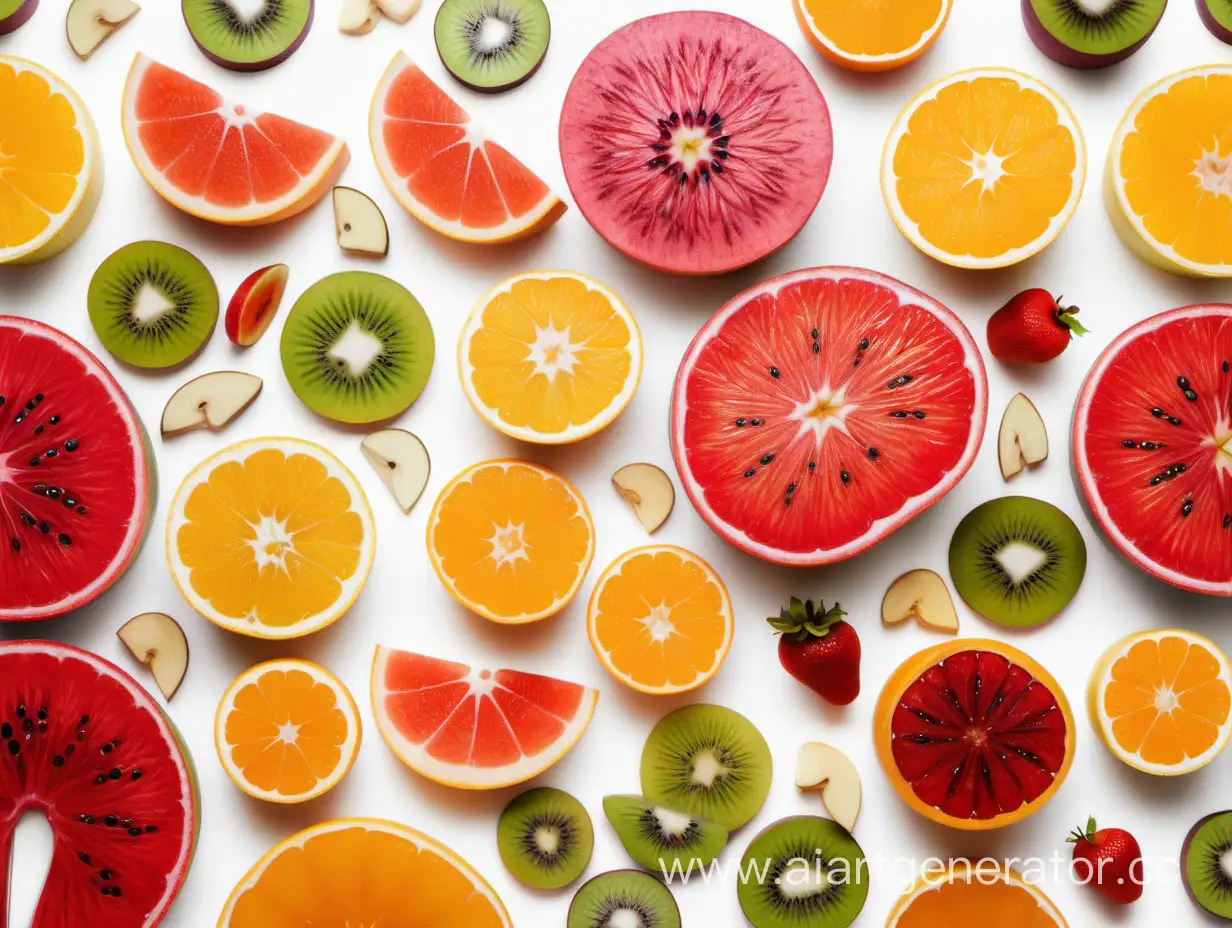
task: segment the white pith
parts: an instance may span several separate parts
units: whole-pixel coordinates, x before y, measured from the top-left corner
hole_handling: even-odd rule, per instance
[[[804,0],[792,0],[799,11],[799,19],[805,23],[810,34],[836,56],[856,65],[891,64],[895,62],[909,60],[931,44],[946,23],[952,4],[952,0],[943,0],[937,20],[912,46],[900,52],[878,55],[854,54],[841,49],[827,36],[818,29],[816,24],[804,6]]]
[[[135,297],[132,312],[133,319],[144,325],[155,321],[175,308],[175,304],[171,302],[161,290],[148,282],[143,283]]]
[[[688,816],[670,809],[659,807],[651,808],[651,813],[657,821],[661,830],[666,834],[672,836],[683,836],[692,825],[692,819]]]
[[[789,865],[775,881],[778,894],[789,900],[805,899],[824,892],[831,886],[827,873],[819,863],[802,859]]]
[[[383,343],[368,332],[362,329],[357,320],[352,320],[345,330],[329,348],[327,353],[329,357],[346,368],[349,375],[353,378],[361,378],[384,349]]]
[[[1002,868],[969,863],[965,866],[959,865],[947,870],[931,870],[924,873],[896,905],[885,928],[899,928],[914,903],[927,894],[938,893],[953,883],[974,883],[981,886],[994,885],[999,882],[1021,890],[1027,894],[1044,914],[1055,922],[1057,928],[1066,928],[1067,922],[1052,902],[1037,885],[1026,881],[1017,872]]]
[[[1032,545],[1019,541],[1013,541],[993,553],[993,557],[1004,571],[1014,585],[1018,586],[1047,561],[1048,555]]]

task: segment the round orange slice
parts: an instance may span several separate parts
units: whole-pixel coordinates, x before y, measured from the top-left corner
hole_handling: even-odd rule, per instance
[[[946,868],[925,872],[896,905],[886,924],[886,928],[952,928],[956,925],[988,926],[1012,926],[1016,928],[1067,928],[1067,923],[1057,908],[1038,886],[1026,881],[1015,871],[986,863],[974,864],[960,860]]]
[[[1215,643],[1198,634],[1182,630],[1159,630],[1132,635],[1109,648],[1094,668],[1089,687],[1090,714],[1097,731],[1107,748],[1124,763],[1142,772],[1162,776],[1186,775],[1207,765],[1226,749],[1232,736],[1232,667],[1226,654]]]
[[[806,35],[823,55],[838,65],[852,70],[869,72],[890,70],[910,63],[926,52],[938,39],[948,20],[952,7],[951,0],[792,0],[796,17]]]
[[[594,557],[594,526],[587,506],[579,491],[568,480],[541,466],[518,460],[496,460],[475,465],[458,475],[440,492],[429,517],[427,532],[428,555],[440,580],[458,602],[483,617],[502,624],[525,624],[546,618],[562,610],[575,597]]]
[[[229,686],[218,707],[215,723],[215,747],[225,772],[235,785],[254,798],[285,804],[303,802],[318,797],[337,785],[351,769],[361,745],[361,725],[358,709],[349,691],[335,675],[315,663],[294,658],[269,661],[245,671]]]
[[[710,565],[690,551],[667,545],[639,547],[620,556],[603,572],[591,596],[588,613],[588,635],[598,658],[612,675],[635,690],[656,695],[686,692],[704,685],[719,671],[730,649],[734,630],[732,604],[725,585]]]

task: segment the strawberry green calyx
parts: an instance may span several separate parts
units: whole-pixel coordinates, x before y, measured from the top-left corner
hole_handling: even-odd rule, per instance
[[[1080,309],[1075,306],[1062,306],[1062,297],[1057,297],[1056,318],[1059,323],[1069,329],[1072,336],[1081,336],[1090,332],[1075,318]]]
[[[1086,826],[1085,831],[1081,829],[1075,829],[1067,839],[1067,843],[1076,844],[1083,842],[1093,843],[1097,832],[1097,824],[1094,817],[1089,817]]]
[[[788,607],[782,608],[778,617],[768,617],[769,624],[779,633],[792,640],[801,642],[814,638],[824,638],[846,615],[837,601],[828,611],[823,601],[815,605],[812,600],[803,601],[796,597],[792,597]]]

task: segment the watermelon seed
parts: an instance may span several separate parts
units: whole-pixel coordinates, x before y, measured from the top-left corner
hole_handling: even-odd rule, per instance
[[[840,470],[840,479],[844,485],[849,485],[851,481],[851,477],[848,471],[844,470]]]
[[[105,775],[100,774],[95,777],[95,781],[96,785],[102,785],[108,781]]]
[[[781,376],[781,372],[776,366],[772,366],[769,370],[770,375],[775,379],[779,379]]]
[[[788,484],[785,496],[785,505],[791,505],[796,488],[795,482]]]
[[[79,515],[86,515],[88,511],[85,506],[78,506],[76,510]]]
[[[39,435],[43,432],[44,428],[44,424],[38,424],[33,430],[33,435]]]
[[[747,420],[743,418],[737,418],[735,421],[735,427],[742,427],[746,425]]]
[[[35,467],[39,466],[40,462],[39,458],[35,457],[37,458],[33,458],[28,462],[30,467]]]
[[[58,415],[52,415],[49,420],[49,424],[53,425],[58,425],[62,418]]]
[[[874,447],[868,447],[867,452],[869,459],[874,461],[878,459],[880,455],[880,453],[878,449]]]
[[[9,753],[14,756],[18,755],[20,752],[20,744],[15,740],[10,740],[7,746]]]
[[[24,704],[19,704],[16,713],[19,718],[25,718],[27,714],[26,708]]]
[[[26,732],[31,732],[34,728],[34,723],[33,719],[29,718],[24,718],[22,724],[22,730]]]
[[[84,727],[89,723],[90,719],[90,715],[83,715],[80,720],[79,725]]]
[[[109,771],[108,776],[110,780],[115,781],[120,779],[122,775],[122,771],[118,767],[114,767]]]
[[[12,737],[13,729],[10,723],[6,722],[0,725],[0,737],[6,740]]]
[[[57,539],[61,545],[66,547],[71,546],[72,542],[71,536],[61,532],[57,537]]]
[[[79,449],[79,440],[74,438],[65,442],[63,447],[66,452],[72,453]]]
[[[1222,370],[1225,374],[1232,370],[1232,364],[1227,360],[1222,361]]]
[[[100,753],[107,755],[111,753],[114,749],[114,746],[110,743],[105,743],[100,748]]]
[[[1182,505],[1181,510],[1182,517],[1187,517],[1193,512],[1193,503],[1192,499],[1187,498]]]
[[[79,860],[84,864],[89,865],[91,861],[90,855],[83,851],[79,851],[77,854]]]
[[[115,827],[118,823],[118,818],[115,814],[105,816],[104,822],[105,826],[110,827]]]
[[[6,400],[5,396],[0,395],[0,407],[1,407],[5,404]]]
[[[912,414],[917,420],[921,420],[925,419],[926,415],[924,411],[916,410]]]
[[[140,769],[135,769],[131,772],[130,776],[132,780],[137,780],[141,779],[143,775],[143,771]]]
[[[63,766],[65,760],[62,755],[55,755],[52,760],[52,765],[57,768]]]
[[[774,453],[767,453],[761,457],[760,464],[764,466],[770,464],[773,460],[775,456]]]
[[[130,827],[134,824],[134,820],[131,818],[125,818],[120,821],[120,825],[126,828]]]
[[[808,469],[810,473],[815,472],[817,466],[815,461],[810,461],[808,465]]]
[[[907,385],[914,380],[914,375],[900,375],[887,383],[886,388],[892,390],[898,387]]]
[[[128,829],[128,834],[132,837],[139,837],[142,833],[142,829],[137,827],[132,827]]]
[[[38,709],[37,718],[40,720],[46,720],[48,717],[48,711],[45,707]]]
[[[41,521],[39,524],[39,529],[42,534],[50,534],[50,524],[46,521]]]
[[[79,821],[85,824],[90,825],[94,824],[94,817],[87,814],[83,814],[79,816]]]
[[[764,420],[760,418],[755,418],[750,420],[750,424],[755,427],[761,426],[764,422]]]
[[[113,871],[107,869],[99,870],[99,875],[102,880],[108,881],[112,880],[114,876]]]
[[[46,733],[48,729],[48,723],[45,721],[40,721],[37,726],[39,734]]]
[[[1229,514],[1225,514],[1223,521],[1223,529],[1226,533],[1231,525],[1232,527],[1232,513],[1227,513]]]
[[[78,501],[70,495],[66,495],[63,500],[63,504],[65,507],[70,509],[75,507]]]
[[[748,469],[743,475],[746,479],[755,476],[756,471],[753,469]]]
[[[59,499],[62,495],[62,489],[55,487],[49,487],[45,489],[44,494],[47,498],[53,499]]]
[[[153,825],[146,825],[144,831],[149,834],[156,833],[158,830],[157,826]]]
[[[46,451],[43,456],[48,459],[57,457],[59,452],[56,448],[51,448]]]
[[[70,756],[74,753],[75,749],[75,745],[72,743],[67,743],[64,749],[65,756]]]
[[[121,889],[117,886],[102,886],[101,891],[104,896],[110,896],[116,898],[121,897]]]

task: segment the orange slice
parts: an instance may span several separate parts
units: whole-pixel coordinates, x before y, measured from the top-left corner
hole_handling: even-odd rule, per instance
[[[617,679],[636,690],[651,694],[672,694],[694,690],[709,681],[720,669],[731,647],[733,632],[733,609],[726,587],[710,565],[693,553],[674,546],[662,545],[636,548],[617,558],[600,577],[592,594],[588,612],[588,632],[592,646],[603,665]]]
[[[335,457],[317,444],[293,438],[261,438],[234,445],[212,455],[191,471],[180,486],[172,502],[167,527],[167,550],[173,578],[188,602],[209,621],[229,630],[254,637],[284,639],[306,635],[333,623],[347,611],[363,587],[374,559],[375,529],[367,499],[352,473]]]
[[[127,147],[139,172],[158,194],[185,212],[213,222],[230,225],[258,225],[280,221],[308,209],[329,192],[350,159],[348,149],[340,138],[285,118],[226,101],[216,90],[138,53],[127,78],[122,104],[122,124]]]
[[[392,751],[411,769],[439,783],[463,789],[497,789],[521,783],[546,771],[570,751],[588,728],[598,697],[598,691],[555,678],[506,669],[481,669],[378,645],[370,678],[372,707],[379,731]]]
[[[951,266],[977,269],[1002,267],[1020,262],[1044,249],[1059,235],[1076,210],[1085,178],[1085,146],[1073,112],[1055,92],[1032,76],[1001,68],[983,68],[956,73],[927,88],[903,110],[890,132],[882,159],[882,188],[887,207],[898,228],[919,250]]]
[[[987,863],[973,864],[964,861],[951,864],[948,868],[925,872],[896,905],[887,922],[886,928],[952,928],[957,925],[993,928],[1067,928],[1067,923],[1057,908],[1038,886],[1027,882],[1016,872]]]
[[[24,59],[0,55],[0,264],[34,263],[54,256],[76,241],[92,219],[104,182],[102,152],[94,124],[83,102],[65,82],[48,70]]]
[[[238,883],[223,909],[217,928],[272,928],[276,926],[311,925],[317,928],[444,926],[455,928],[512,928],[512,922],[500,898],[484,878],[452,850],[420,832],[394,822],[370,819],[345,819],[315,825],[274,846]]]
[[[401,205],[419,220],[441,234],[469,243],[505,242],[532,235],[552,225],[567,208],[543,181],[499,144],[486,136],[472,121],[470,115],[401,52],[390,64],[375,92],[370,111],[370,141],[380,174]]]
[[[460,603],[483,617],[502,624],[523,624],[547,618],[563,609],[575,597],[594,556],[594,527],[589,510],[579,491],[566,479],[533,463],[511,460],[496,460],[475,465],[458,475],[442,490],[430,514],[427,532],[428,553],[436,573],[451,595]]]
[[[476,306],[463,330],[458,349],[459,372],[468,401],[486,422],[513,438],[544,444],[567,443],[593,435],[614,420],[629,403],[640,381],[643,355],[640,331],[630,311],[614,293],[600,283],[578,273],[555,271],[520,274],[499,284]]]
[[[944,29],[952,8],[952,0],[792,0],[796,17],[805,34],[823,55],[840,66],[857,71],[885,71],[900,67],[915,60],[931,47]]]
[[[1131,636],[1112,646],[1097,663],[1090,680],[1089,694],[1091,717],[1103,742],[1116,757],[1139,771],[1162,776],[1186,775],[1203,767],[1224,751],[1232,734],[1232,667],[1227,656],[1213,641],[1185,630],[1159,630]]]
[[[220,702],[215,721],[215,747],[225,772],[235,785],[252,797],[277,803],[297,803],[316,798],[337,785],[351,769],[360,748],[361,725],[357,707],[349,691],[335,675],[311,661],[282,659],[262,663],[241,674],[228,688]]]

